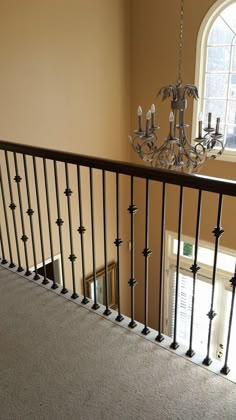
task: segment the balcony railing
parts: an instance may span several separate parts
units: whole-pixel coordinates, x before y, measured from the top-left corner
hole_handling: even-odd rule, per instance
[[[175,350],[179,345],[178,333],[180,324],[179,309],[180,292],[179,281],[181,266],[181,244],[186,212],[194,233],[194,254],[190,270],[192,282],[190,317],[188,324],[189,345],[186,355],[192,359],[197,349],[193,348],[195,330],[196,284],[201,271],[198,256],[199,242],[206,226],[211,226],[214,256],[211,274],[211,294],[208,313],[204,314],[208,327],[203,364],[208,366],[212,363],[211,355],[212,333],[216,317],[215,306],[216,281],[218,273],[218,258],[221,238],[225,230],[226,237],[234,236],[235,226],[231,226],[228,219],[236,204],[236,183],[232,181],[166,171],[132,164],[8,142],[0,140],[0,193],[2,198],[0,208],[0,238],[1,264],[30,276],[34,271],[34,280],[47,284],[51,277],[53,290],[60,287],[63,295],[72,290],[71,299],[77,299],[79,295],[83,296],[82,302],[85,306],[93,299],[92,308],[96,311],[101,303],[105,305],[104,315],[109,317],[115,304],[117,311],[116,322],[122,322],[124,314],[130,317],[129,327],[135,329],[137,320],[143,322],[142,334],[148,335],[151,326],[157,330],[156,341],[164,341],[164,312],[166,303],[164,298],[165,280],[165,263],[169,253],[165,245],[165,232],[176,222],[177,249],[175,267],[175,295],[173,313],[173,332],[171,348]],[[236,280],[236,270],[228,278],[232,292],[228,319],[224,323],[227,327],[227,339],[223,345],[225,349],[221,372],[227,376],[230,369],[228,361],[231,344]],[[211,200],[216,210],[208,212],[208,205]],[[115,271],[116,282],[112,281],[111,265]],[[186,210],[184,196],[188,197]],[[56,266],[58,254],[60,263]],[[223,221],[227,227],[221,227]],[[141,281],[137,282],[137,273]]]

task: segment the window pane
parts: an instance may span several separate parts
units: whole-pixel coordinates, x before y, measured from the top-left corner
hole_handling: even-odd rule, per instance
[[[204,118],[204,122],[207,122],[208,120],[208,113],[211,112],[212,114],[212,124],[213,128],[215,126],[216,118],[219,117],[220,117],[221,121],[221,124],[224,124],[225,120],[226,108],[226,100],[220,100],[210,99],[206,99],[205,103]]]
[[[225,136],[225,132],[226,126],[221,123],[220,124],[220,132],[223,136],[224,138]],[[219,140],[223,141],[224,144],[224,139],[223,138]]]
[[[230,67],[230,53],[231,47],[208,47],[207,54],[207,71],[209,72],[220,71],[225,72],[223,71],[228,72]]]
[[[230,81],[229,92],[229,96],[232,98],[236,98],[236,74],[232,74],[234,75],[231,75]]]
[[[217,267],[222,269],[228,271],[233,274],[235,269],[235,257],[232,255],[221,252],[219,252],[218,255],[217,263]],[[236,133],[236,127],[234,127],[235,132],[233,133]],[[236,134],[235,135],[236,137]]]
[[[194,350],[195,349],[203,354],[205,353],[207,344],[208,336],[209,323],[207,321],[206,314],[208,313],[210,304],[211,298],[212,287],[210,283],[197,279],[196,284],[195,304],[194,323],[193,346]],[[215,330],[217,325],[213,323],[212,330],[212,341],[215,341],[216,332]],[[213,353],[213,345],[211,348],[211,353]]]
[[[229,126],[227,127],[226,144],[226,149],[236,149],[236,126]]]
[[[234,34],[221,17],[218,17],[214,23],[208,37],[208,45],[231,45]]]
[[[229,101],[228,104],[227,122],[227,124],[236,124],[236,101]]]
[[[224,9],[224,10],[221,14],[221,15],[226,22],[228,26],[229,25],[232,30],[232,31],[236,32],[236,5],[235,3]]]
[[[224,317],[223,332],[223,336],[222,343],[224,346],[224,350],[226,350],[227,337],[228,333],[229,321],[231,304],[232,296],[232,292],[230,291],[225,290],[226,297],[225,300],[225,307],[222,308],[223,315]],[[235,306],[234,308],[234,315],[232,320],[231,335],[230,342],[229,355],[228,362],[231,369],[236,367],[236,362],[235,358],[236,350],[236,325]]]
[[[236,47],[233,47],[232,50],[232,71],[235,72],[236,70]]]
[[[183,250],[183,255],[188,257],[192,257],[193,253],[193,245],[189,243],[185,242],[184,241]]]
[[[206,314],[208,313],[211,299],[212,286],[210,282],[209,283],[196,278],[195,300],[194,323],[194,328],[193,341],[194,349],[203,353],[206,351],[209,324],[206,320]],[[178,313],[177,320],[178,338],[179,342],[187,346],[189,343],[192,302],[192,296],[193,286],[191,274],[185,274],[182,272],[179,273],[179,291],[177,309]],[[174,328],[174,315],[175,303],[176,281],[176,273],[173,273],[170,285],[172,293],[169,310],[170,323],[171,327],[170,335],[173,336]],[[213,323],[212,336],[215,342],[215,326]]]
[[[229,76],[224,74],[207,74],[206,77],[206,97],[211,97],[226,98],[227,96],[228,80]]]
[[[204,247],[200,246],[198,250],[198,261],[205,264],[212,266],[213,266],[214,256],[214,251],[211,249]]]

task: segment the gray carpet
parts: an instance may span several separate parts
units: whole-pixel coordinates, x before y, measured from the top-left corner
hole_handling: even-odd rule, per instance
[[[90,312],[84,308],[1,267],[0,274],[0,420],[69,419],[97,420],[116,419],[129,420],[148,419],[177,419],[181,420],[198,419],[236,419],[236,388],[235,384],[189,362],[132,333]]]

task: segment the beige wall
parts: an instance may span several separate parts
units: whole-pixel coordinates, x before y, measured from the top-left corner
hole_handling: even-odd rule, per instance
[[[0,0],[0,53],[1,57],[0,76],[0,138],[35,145],[120,160],[129,160],[130,149],[127,139],[130,123],[130,0]],[[101,199],[101,176],[95,175],[94,179],[96,248],[96,264],[98,269],[104,265],[102,208]],[[88,172],[82,177],[84,224],[87,230],[85,236],[86,256],[86,271],[89,275],[92,270],[89,180]],[[108,263],[116,259],[116,249],[113,243],[116,237],[115,226],[115,213],[114,195],[115,177],[108,176],[107,209],[109,223],[108,234]],[[59,178],[59,182],[62,217],[65,221],[63,229],[67,286],[71,288],[71,274],[69,261],[70,247],[67,218],[67,202],[64,194],[65,184],[64,168]],[[81,278],[79,235],[77,231],[78,226],[76,173],[72,173],[70,185],[74,193],[72,197],[72,214],[74,229],[74,251],[77,256],[76,279]],[[128,279],[127,269],[129,265],[127,254],[129,232],[126,228],[126,215],[123,211],[121,215],[122,235],[125,246],[121,251],[123,266],[122,277],[124,281],[123,311],[127,312],[128,305],[126,287]],[[57,216],[52,164],[48,164],[49,175],[52,228],[55,237],[54,250],[55,255],[59,252],[58,229],[55,223]],[[50,256],[47,220],[45,205],[45,193],[42,199],[46,259]],[[24,211],[28,208],[24,187],[22,181]],[[22,236],[18,207],[16,211],[19,235]],[[31,242],[29,238],[30,265],[33,265]],[[32,188],[32,207],[36,209],[34,188]],[[37,227],[37,217],[35,213],[34,220],[37,241],[39,234]],[[37,261],[41,262],[41,254],[38,240],[37,253]],[[39,163],[41,189],[43,193],[43,180],[41,167]],[[23,247],[20,240],[22,263],[25,266]],[[30,239],[30,226],[26,219],[26,232]],[[121,193],[125,198],[125,183],[121,183]],[[14,198],[18,205],[17,192],[14,184]],[[32,180],[32,166],[29,162],[29,173]],[[13,228],[10,215],[9,220],[11,231]],[[19,171],[23,178],[22,164]],[[15,171],[12,165],[12,178]],[[10,199],[7,194],[7,204]]]
[[[146,111],[153,102],[156,104],[160,138],[164,138],[168,131],[168,118],[170,110],[170,104],[168,100],[163,103],[156,95],[161,87],[170,84],[176,84],[178,68],[179,18],[179,12],[180,4],[179,0],[168,0],[164,1],[156,0],[131,0],[132,18],[132,61],[131,110],[133,130],[137,125],[136,109],[140,103]],[[194,83],[195,77],[196,44],[199,29],[204,16],[215,2],[211,0],[189,0],[185,2],[184,23],[184,35],[183,68],[182,74],[184,83]],[[161,188],[157,186],[152,188],[151,199],[150,216],[152,223],[150,239],[150,247],[153,253],[149,260],[150,268],[150,294],[149,298],[150,310],[149,320],[151,325],[156,327],[158,317],[157,312],[159,273],[159,255]],[[211,243],[214,239],[212,232],[216,224],[218,200],[213,194],[203,194],[203,203],[201,233],[201,238]],[[136,255],[136,277],[140,285],[136,289],[137,302],[136,311],[137,319],[143,319],[144,283],[144,259],[141,255],[144,245],[144,235],[143,230],[137,228]],[[232,249],[236,249],[236,228],[235,217],[236,205],[235,200],[226,198],[224,202],[222,225],[225,231],[220,244]],[[183,234],[195,237],[195,225],[197,201],[197,193],[187,189],[184,196],[184,209]],[[200,174],[231,179],[236,179],[235,163],[220,161],[212,161],[206,163]],[[179,192],[176,187],[167,187],[167,214],[166,225],[167,229],[177,232],[178,226],[178,206]],[[137,215],[137,226],[144,225],[144,203],[145,191],[143,181],[136,187],[136,202],[140,209]],[[187,121],[191,126],[192,118],[192,103],[191,98],[188,102]],[[133,154],[133,160],[138,161]]]
[[[127,159],[129,148],[126,140],[129,122],[129,1],[124,0],[0,0],[0,42],[1,58],[0,81],[0,138],[50,147],[69,150],[80,153],[113,158],[123,160]]]

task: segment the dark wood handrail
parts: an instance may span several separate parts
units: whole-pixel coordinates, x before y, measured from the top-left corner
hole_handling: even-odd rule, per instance
[[[151,168],[146,166],[100,158],[84,155],[33,146],[0,140],[0,149],[32,156],[74,164],[99,169],[103,169],[110,172],[119,173],[136,177],[163,182],[174,185],[179,185],[190,188],[232,196],[236,196],[236,181],[209,177],[196,174],[192,175],[156,168]]]

